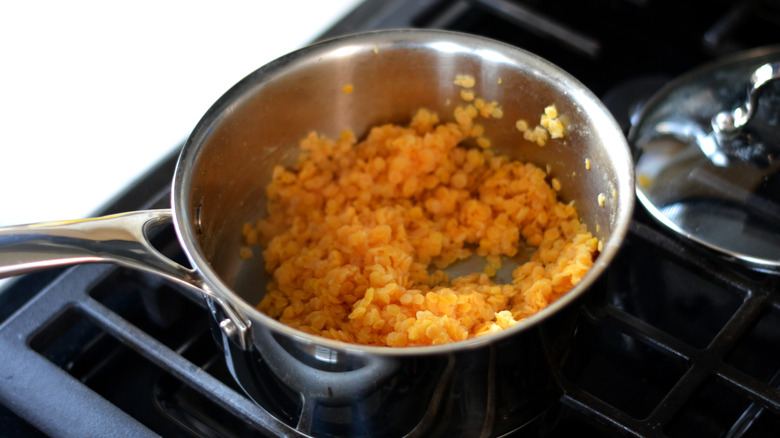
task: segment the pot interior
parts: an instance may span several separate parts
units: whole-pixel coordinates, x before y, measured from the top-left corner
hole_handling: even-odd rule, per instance
[[[494,41],[456,33],[432,31],[390,31],[348,37],[304,48],[257,70],[234,87],[214,105],[194,131],[183,151],[176,177],[175,201],[180,231],[197,266],[202,261],[207,276],[213,273],[252,306],[262,299],[268,279],[259,249],[246,262],[239,257],[242,225],[264,215],[267,185],[275,165],[292,166],[300,153],[299,143],[311,130],[336,139],[342,130],[351,129],[360,140],[372,126],[389,122],[406,124],[420,107],[437,112],[442,121],[452,121],[454,108],[465,103],[458,94],[462,88],[454,83],[456,75],[467,74],[476,78],[475,93],[487,101],[498,101],[504,112],[502,119],[480,119],[496,153],[537,164],[561,182],[560,199],[575,202],[582,219],[605,246],[600,257],[605,265],[625,232],[633,204],[633,169],[624,137],[610,116],[593,95],[569,76],[534,55]],[[514,123],[521,118],[536,126],[545,107],[553,103],[568,120],[567,136],[541,147],[524,139]],[[599,194],[605,195],[604,205],[599,205]],[[346,84],[353,87],[351,94],[344,91]],[[187,243],[191,229],[194,242]]]

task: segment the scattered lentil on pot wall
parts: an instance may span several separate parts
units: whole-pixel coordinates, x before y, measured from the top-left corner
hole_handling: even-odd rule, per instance
[[[477,100],[455,110],[455,123],[440,123],[437,114],[421,108],[407,126],[385,125],[374,127],[360,143],[349,130],[334,140],[312,133],[301,142],[302,157],[293,170],[276,167],[268,189],[268,216],[244,225],[242,257],[250,258],[253,244],[262,246],[265,269],[273,275],[259,309],[281,322],[306,332],[351,343],[398,347],[449,343],[502,330],[541,310],[573,287],[592,266],[599,242],[579,220],[574,204],[560,202],[543,169],[493,154],[477,117],[501,117],[499,104]],[[504,257],[515,257],[525,244],[535,248],[529,260],[515,269],[510,284],[495,284],[493,279]],[[475,253],[486,260],[484,271],[450,279],[443,269]],[[468,90],[473,84],[466,76],[455,81]],[[480,148],[466,148],[462,143],[472,137]]]

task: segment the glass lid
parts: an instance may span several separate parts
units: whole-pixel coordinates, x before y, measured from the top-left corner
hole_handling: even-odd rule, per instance
[[[780,45],[739,54],[702,67],[669,84],[648,102],[638,120],[629,133],[629,140],[635,151],[638,198],[649,212],[660,222],[686,237],[757,268],[775,271],[780,269],[780,132],[780,79]]]

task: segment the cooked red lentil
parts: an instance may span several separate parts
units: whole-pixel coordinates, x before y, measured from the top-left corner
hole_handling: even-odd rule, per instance
[[[284,323],[306,332],[352,343],[399,347],[448,343],[502,330],[541,310],[573,287],[592,265],[599,243],[579,220],[574,204],[558,202],[555,190],[546,181],[546,173],[536,166],[497,156],[489,149],[464,147],[463,141],[483,135],[471,120],[478,115],[463,108],[455,123],[440,123],[437,114],[420,109],[408,126],[386,125],[374,127],[360,143],[349,130],[334,140],[312,133],[301,142],[302,156],[294,170],[276,167],[268,190],[268,216],[244,227],[246,245],[261,244],[267,271],[274,276],[258,309]],[[515,257],[526,244],[536,248],[528,260],[514,270],[510,284],[496,284],[492,279],[503,257]],[[487,260],[485,271],[451,279],[441,270],[476,253]]]
[[[545,146],[549,137],[555,139],[565,137],[566,124],[559,116],[555,105],[550,105],[545,108],[544,113],[540,119],[540,124],[531,129],[527,121],[522,119],[519,120],[514,124],[518,131],[522,132],[525,139],[535,143],[539,146]]]

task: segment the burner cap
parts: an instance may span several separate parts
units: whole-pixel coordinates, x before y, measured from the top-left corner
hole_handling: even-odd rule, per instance
[[[780,45],[742,53],[702,67],[672,82],[652,98],[629,133],[629,141],[635,149],[638,199],[657,220],[684,236],[756,268],[774,271],[780,270],[780,141],[780,80]]]

